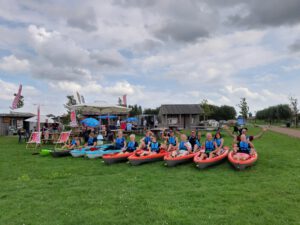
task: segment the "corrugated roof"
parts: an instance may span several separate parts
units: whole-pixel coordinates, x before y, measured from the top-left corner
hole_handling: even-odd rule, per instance
[[[161,105],[160,109],[159,114],[202,114],[203,112],[202,107],[201,109],[200,104],[171,104],[169,105]]]
[[[0,117],[25,117],[23,118],[29,117],[27,118],[32,117],[36,115],[32,113],[20,112],[14,112],[12,113],[4,113],[0,114]]]

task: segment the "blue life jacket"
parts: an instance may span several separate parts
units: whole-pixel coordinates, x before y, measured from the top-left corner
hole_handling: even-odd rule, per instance
[[[215,141],[218,147],[220,147],[222,142],[222,139],[220,138],[218,139],[213,140]]]
[[[117,138],[116,141],[116,148],[119,149],[123,148],[124,146],[125,138],[123,137],[121,138]]]
[[[186,146],[185,145],[186,142],[182,141],[181,141],[179,145],[179,150],[186,150],[187,151],[188,150]]]
[[[205,144],[205,152],[210,152],[214,150],[215,148],[214,143],[211,139],[211,141],[207,141],[206,139]]]
[[[73,139],[72,138],[71,145],[76,145],[76,141],[77,140]]]
[[[88,146],[93,146],[95,141],[95,138],[89,137],[87,144],[88,142]]]
[[[148,145],[148,144],[151,140],[151,137],[149,136],[145,136],[144,139],[145,144]]]
[[[135,151],[136,149],[136,142],[134,141],[129,141],[127,146],[127,150],[131,151]]]
[[[240,152],[246,153],[249,154],[250,152],[250,146],[248,142],[242,142],[242,140],[239,144],[239,148]]]
[[[200,147],[201,147],[201,143],[200,140],[197,139],[196,141],[196,145]]]
[[[160,144],[157,142],[151,142],[150,144],[150,148],[152,152],[159,152],[159,150]]]
[[[170,136],[168,140],[168,143],[174,146],[176,145],[176,137],[174,136]]]

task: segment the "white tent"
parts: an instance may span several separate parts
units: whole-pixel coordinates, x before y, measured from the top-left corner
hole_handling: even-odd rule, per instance
[[[40,123],[55,123],[55,121],[51,118],[44,115],[41,115],[40,118]],[[37,121],[37,116],[34,116],[25,120],[27,122],[32,122],[36,123]]]

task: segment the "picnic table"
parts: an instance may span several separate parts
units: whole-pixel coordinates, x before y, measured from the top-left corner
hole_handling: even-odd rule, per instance
[[[191,126],[191,129],[198,131],[199,130],[210,131],[214,131],[218,129],[218,127],[204,126]]]

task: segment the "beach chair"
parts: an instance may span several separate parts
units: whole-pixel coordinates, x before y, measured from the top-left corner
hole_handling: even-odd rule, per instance
[[[40,138],[41,136],[41,132],[32,132],[29,138],[29,141],[27,142],[26,149],[36,149],[39,145],[40,147],[40,142],[41,142]]]
[[[61,132],[59,137],[57,141],[53,143],[55,144],[55,148],[56,150],[59,145],[61,147],[66,144],[69,139],[71,132],[72,131],[68,131],[64,132]]]

